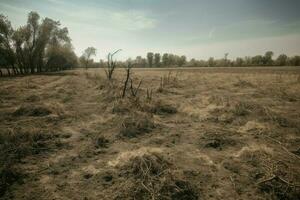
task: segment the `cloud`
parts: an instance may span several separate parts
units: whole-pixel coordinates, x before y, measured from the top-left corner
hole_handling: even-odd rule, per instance
[[[146,16],[144,12],[138,11],[129,11],[123,12],[125,11],[121,12],[115,12],[110,15],[110,19],[113,24],[117,26],[121,26],[126,29],[129,30],[138,30],[151,29],[156,27],[157,21],[154,19]]]
[[[0,10],[1,12],[6,11],[10,11],[19,13],[23,13],[26,12],[24,13],[31,11],[28,9],[24,8],[8,4],[4,2],[0,2],[0,6],[1,6]]]
[[[56,4],[64,4],[64,2],[59,0],[47,0],[48,2]]]
[[[68,11],[63,7],[59,8],[56,8],[56,11],[66,18],[66,19],[74,24],[77,24],[83,26],[87,26],[85,25],[97,27],[97,29],[102,29],[120,31],[120,30],[125,31],[135,31],[151,29],[155,28],[157,24],[157,20],[149,16],[146,11],[138,10],[116,10],[100,8],[94,9],[96,8],[82,8],[72,7],[72,11]]]

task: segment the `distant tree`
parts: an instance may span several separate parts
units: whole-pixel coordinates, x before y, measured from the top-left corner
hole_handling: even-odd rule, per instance
[[[169,62],[169,58],[167,53],[164,53],[162,57],[162,62],[164,66],[167,66]]]
[[[208,66],[210,67],[214,67],[215,65],[215,61],[213,57],[210,57],[208,60]]]
[[[148,52],[147,54],[147,58],[149,67],[152,67],[153,65],[153,60],[154,54],[152,52]]]
[[[141,56],[137,56],[135,60],[135,61],[137,65],[141,65],[142,57]]]
[[[198,61],[197,62],[197,66],[204,67],[208,67],[208,62],[204,60],[200,60]]]
[[[154,58],[154,63],[156,67],[159,67],[160,65],[161,57],[159,53],[155,53]]]
[[[178,60],[178,62],[177,62],[179,67],[183,66],[186,62],[186,56],[182,55],[184,56],[180,56]]]
[[[264,56],[263,59],[264,66],[265,65],[272,65],[273,63],[272,56],[273,58],[274,53],[271,51],[267,51]]]
[[[223,66],[226,66],[224,67],[228,66],[230,61],[228,61],[228,57],[229,53],[225,53],[224,56],[224,62]]]
[[[102,69],[105,65],[105,63],[103,59],[100,59],[100,60],[99,64]]]
[[[197,62],[195,58],[193,58],[189,61],[189,65],[193,67],[196,67],[197,66]]]
[[[81,61],[84,65],[86,69],[87,69],[90,62],[91,62],[91,58],[92,56],[96,56],[96,48],[92,47],[88,47],[83,53],[83,54],[80,59]]]
[[[240,57],[236,58],[236,60],[235,65],[238,66],[243,66],[244,62],[245,61],[241,58]]]
[[[175,65],[176,63],[176,56],[173,54],[168,54],[168,65]]]
[[[141,67],[145,68],[147,64],[147,60],[144,58],[141,59],[141,65],[140,63]]]
[[[251,66],[252,64],[252,58],[250,56],[246,56],[246,58],[245,56],[243,60],[244,66]]]
[[[293,66],[300,66],[300,56],[293,56],[295,57],[291,57],[289,60],[289,64]]]
[[[264,64],[264,57],[260,55],[258,55],[253,57],[252,56],[251,63],[253,65],[259,66]]]
[[[287,65],[288,57],[287,55],[283,54],[281,54],[281,56],[280,54],[276,60],[276,65],[283,66]]]

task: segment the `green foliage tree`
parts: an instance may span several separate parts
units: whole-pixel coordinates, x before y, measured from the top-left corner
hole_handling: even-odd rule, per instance
[[[45,52],[49,49],[58,49],[66,44],[70,44],[70,39],[68,35],[68,28],[60,28],[60,23],[49,18],[44,19],[40,23],[40,16],[35,12],[30,12],[28,16],[27,25],[21,27],[15,31],[14,39],[16,48],[16,52],[18,60],[19,65],[23,67],[25,72],[35,73],[36,72],[48,71],[49,64],[47,67],[43,61],[50,59],[45,56],[51,54]]]
[[[180,56],[178,59],[177,63],[179,67],[183,66],[186,62],[186,56],[182,55],[184,56]]]
[[[9,20],[4,15],[0,15],[0,66],[2,66],[6,68],[7,70],[7,74],[10,75],[10,69],[8,68],[12,68],[14,73],[17,73],[15,66],[16,59],[15,56],[12,44],[13,29]]]
[[[63,69],[68,66],[66,62],[70,61],[71,56],[72,64],[77,62],[77,58],[72,48],[66,48],[71,45],[71,40],[68,35],[68,28],[60,28],[60,23],[49,18],[41,20],[39,14],[35,12],[30,12],[27,19],[27,23],[14,31],[9,20],[1,14],[0,19],[0,41],[1,65],[11,69],[13,74],[23,74],[47,71],[50,63],[58,63],[53,61],[54,57],[60,60],[63,65],[56,69]],[[56,51],[60,52],[59,58],[54,52]],[[10,74],[10,70],[8,70],[8,74]]]
[[[293,56],[295,57],[291,57],[289,60],[289,64],[293,66],[300,66],[300,56]]]
[[[164,66],[167,66],[169,62],[169,58],[167,53],[164,53],[162,57],[162,62]]]
[[[176,63],[176,58],[174,54],[168,54],[168,65],[175,65]]]
[[[215,61],[213,57],[210,57],[208,61],[208,66],[210,67],[214,67],[215,65]]]
[[[276,65],[281,66],[285,66],[286,65],[288,60],[288,56],[284,54],[282,54],[278,56],[276,60]]]
[[[147,58],[149,67],[152,67],[153,65],[153,60],[154,54],[152,52],[148,52],[147,54]]]
[[[228,59],[228,57],[229,53],[225,53],[224,56],[224,61],[223,66],[225,66],[225,67],[229,66],[229,62],[230,62]]]
[[[251,64],[254,65],[259,66],[264,64],[264,57],[260,55],[258,55],[251,58]]]
[[[70,69],[76,67],[78,63],[77,58],[73,50],[73,48],[70,44],[66,44],[62,46],[52,46],[47,49],[46,54],[46,58],[45,71],[54,71]]]
[[[135,60],[136,64],[139,66],[141,65],[142,57],[143,56],[137,56]]]
[[[244,62],[244,60],[242,58],[238,57],[237,59],[236,57],[235,65],[238,66],[243,66]]]
[[[142,58],[141,61],[141,67],[145,68],[147,64],[147,60],[144,58]]]
[[[154,58],[154,63],[156,67],[159,67],[160,65],[161,57],[159,53],[155,53]]]
[[[272,56],[273,58],[274,53],[271,51],[267,51],[264,56],[263,59],[263,64],[266,65],[272,65],[273,63]]]

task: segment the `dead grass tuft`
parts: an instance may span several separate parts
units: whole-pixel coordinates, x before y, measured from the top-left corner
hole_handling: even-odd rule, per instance
[[[33,94],[29,96],[25,99],[25,101],[30,102],[35,102],[40,101],[41,97],[40,99],[40,96]]]
[[[170,104],[165,103],[161,101],[155,101],[157,102],[153,102],[153,104],[147,105],[149,106],[145,108],[146,110],[146,111],[156,114],[160,115],[169,114],[173,114],[177,113],[177,109],[173,106]]]
[[[47,107],[42,105],[23,105],[17,109],[13,114],[15,116],[27,116],[40,117],[49,115],[53,112]]]
[[[166,160],[163,156],[158,153],[153,152],[151,153],[147,153],[131,158],[128,163],[125,164],[122,168],[122,169],[125,173],[126,174],[132,175],[136,178],[150,179],[153,176],[159,176],[163,174],[165,170],[166,170],[170,167],[171,163]]]
[[[252,106],[245,102],[238,102],[234,107],[232,111],[234,115],[241,116],[245,116],[249,114],[250,114],[252,107]]]
[[[107,148],[107,146],[109,142],[110,141],[105,138],[106,137],[101,136],[97,138],[96,141],[95,147],[98,148]]]
[[[231,137],[232,133],[231,133],[227,131],[222,131],[222,133],[209,132],[207,133],[202,137],[201,138],[200,142],[202,147],[206,148],[210,148],[218,150],[223,150],[224,148],[233,147],[238,145],[237,141]],[[227,134],[224,134],[225,133]]]
[[[256,86],[254,85],[250,82],[246,80],[240,79],[235,83],[233,85],[236,87],[245,88],[249,87],[247,88],[252,88]]]
[[[130,138],[136,137],[143,134],[151,132],[155,127],[155,125],[152,116],[148,114],[138,113],[132,113],[132,114],[124,119],[122,123],[120,132],[121,136],[127,137]]]
[[[143,155],[137,156],[130,159],[121,169],[121,174],[126,176],[131,182],[131,184],[128,184],[129,188],[126,188],[127,197],[130,197],[134,199],[160,199],[189,200],[198,199],[198,193],[194,185],[178,176],[173,169],[173,165],[164,157],[160,154],[156,153],[149,153]]]
[[[56,149],[61,144],[59,139],[57,135],[51,133],[28,129],[18,127],[16,130],[8,130],[0,132],[0,186],[0,196],[4,194],[9,187],[13,183],[21,178],[23,173],[18,169],[17,164],[23,158],[29,155],[38,154],[45,151],[49,150],[52,146]]]

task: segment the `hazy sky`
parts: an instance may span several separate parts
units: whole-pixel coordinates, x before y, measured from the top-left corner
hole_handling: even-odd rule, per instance
[[[28,11],[36,11],[43,17],[48,17],[60,21],[62,25],[68,27],[76,53],[80,55],[86,47],[93,46],[97,48],[97,59],[105,57],[109,51],[122,48],[122,53],[118,56],[122,59],[139,55],[145,56],[148,51],[163,53],[167,52],[186,55],[190,58],[206,59],[211,56],[218,58],[223,57],[224,53],[228,52],[231,59],[240,56],[263,54],[266,50],[273,50],[275,54],[284,53],[291,55],[300,54],[300,0],[84,0],[0,0],[0,13],[8,16],[15,28],[26,23]]]

